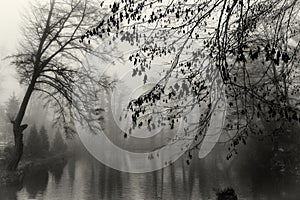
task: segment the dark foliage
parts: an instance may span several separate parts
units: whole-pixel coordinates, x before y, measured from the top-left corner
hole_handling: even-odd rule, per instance
[[[233,188],[227,188],[225,189],[224,189],[220,191],[216,192],[217,198],[217,200],[238,200],[237,196]]]
[[[35,125],[31,127],[30,131],[25,134],[28,134],[28,137],[25,143],[24,152],[25,156],[30,159],[43,158],[47,157],[49,154],[49,141],[48,137],[47,132],[44,126],[41,127],[40,131],[37,131],[37,129]]]
[[[67,146],[61,134],[61,132],[57,131],[55,135],[55,138],[54,138],[51,150],[52,155],[53,154],[58,154],[63,153],[67,150]]]

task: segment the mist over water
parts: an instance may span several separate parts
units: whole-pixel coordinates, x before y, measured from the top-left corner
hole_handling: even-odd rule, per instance
[[[186,157],[185,155],[173,164],[161,170],[148,173],[138,174],[134,174],[122,172],[112,169],[102,164],[91,156],[83,147],[75,156],[63,159],[63,161],[52,165],[33,168],[25,172],[25,177],[22,184],[18,186],[3,188],[0,189],[0,195],[2,200],[15,199],[44,199],[48,200],[57,199],[76,199],[80,200],[95,199],[204,199],[216,199],[215,191],[220,188],[230,187],[234,188],[240,199],[268,199],[272,200],[281,199],[298,199],[300,196],[299,188],[300,184],[297,177],[283,173],[269,171],[267,155],[262,151],[260,156],[249,155],[249,151],[256,144],[254,143],[246,147],[241,149],[238,156],[228,161],[226,159],[226,152],[222,145],[217,145],[214,149],[208,156],[201,160],[197,158],[193,159],[190,165],[186,165]]]

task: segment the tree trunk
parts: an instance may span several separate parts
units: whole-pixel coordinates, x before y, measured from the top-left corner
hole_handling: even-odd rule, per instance
[[[16,170],[21,159],[23,154],[23,132],[27,127],[27,125],[21,125],[25,114],[26,110],[28,104],[35,87],[36,82],[44,66],[48,64],[48,63],[51,59],[51,57],[47,59],[47,62],[43,62],[43,64],[41,64],[41,59],[43,52],[43,46],[47,38],[48,33],[50,26],[50,22],[54,7],[55,1],[56,0],[51,0],[50,3],[50,9],[48,15],[45,30],[44,28],[42,37],[39,42],[39,46],[37,51],[35,55],[34,68],[33,66],[34,71],[32,75],[31,81],[27,89],[24,97],[20,106],[19,110],[15,119],[12,123],[13,123],[14,145],[14,153],[13,157],[8,165],[8,170]],[[56,55],[54,54],[51,56],[53,57]]]
[[[12,158],[7,167],[7,169],[11,171],[15,171],[16,170],[21,159],[23,154],[23,145],[24,147],[23,140],[23,131],[27,128],[27,124],[21,125],[22,122],[25,114],[26,109],[33,91],[34,91],[34,87],[36,82],[37,76],[33,76],[32,80],[28,87],[24,97],[23,99],[17,115],[15,119],[16,120],[11,123],[13,123],[14,145],[14,150]]]
[[[23,132],[27,126],[28,125],[24,125],[20,127],[15,127],[15,125],[13,129],[14,137],[14,153],[8,166],[8,170],[13,171],[15,171],[17,168],[23,154]]]

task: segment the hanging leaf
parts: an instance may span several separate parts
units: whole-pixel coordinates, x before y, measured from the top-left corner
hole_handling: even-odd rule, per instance
[[[147,81],[147,75],[145,73],[143,81],[144,83],[145,85]]]

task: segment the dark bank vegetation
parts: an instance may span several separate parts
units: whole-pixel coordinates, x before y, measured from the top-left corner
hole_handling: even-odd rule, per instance
[[[234,189],[230,188],[227,188],[216,192],[217,198],[217,200],[238,200],[236,193],[235,193]]]
[[[11,142],[1,153],[1,162],[0,166],[1,170],[0,176],[0,185],[17,185],[21,183],[23,179],[25,171],[32,170],[43,166],[56,165],[60,165],[61,161],[66,161],[71,155],[71,151],[68,151],[68,147],[62,134],[58,130],[56,133],[54,139],[50,142],[48,138],[48,133],[43,125],[38,132],[35,125],[25,132],[27,137],[24,143],[24,154],[22,160],[20,161],[20,165],[19,169],[13,172],[6,170],[8,165],[11,161],[14,155],[14,148]]]
[[[0,151],[0,167],[1,171],[0,178],[0,185],[16,185],[21,183],[24,176],[24,171],[34,167],[52,164],[59,164],[62,159],[67,159],[70,154],[69,150],[71,150],[68,146],[65,138],[65,134],[62,134],[58,129],[46,129],[44,125],[40,124],[38,127],[35,123],[43,113],[36,104],[34,109],[38,114],[33,113],[33,115],[26,116],[26,121],[32,123],[31,127],[24,131],[24,154],[23,158],[20,162],[20,168],[13,172],[6,170],[14,155],[14,147],[12,131],[12,126],[9,119],[16,114],[19,107],[19,101],[15,94],[13,94],[4,105],[1,106],[1,114],[0,121],[1,132],[0,137],[2,144]]]

